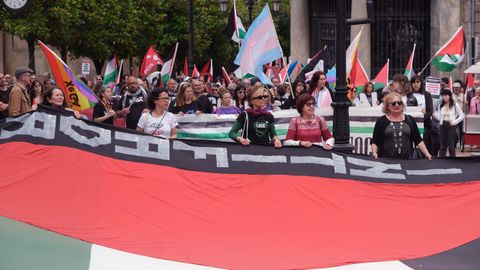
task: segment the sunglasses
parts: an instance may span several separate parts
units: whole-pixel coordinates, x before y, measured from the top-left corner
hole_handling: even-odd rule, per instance
[[[404,103],[401,101],[393,101],[395,102],[391,102],[390,105],[393,106],[400,106]]]
[[[256,100],[267,99],[270,97],[267,95],[263,95],[261,96],[254,97],[251,99]]]
[[[313,102],[308,102],[304,104],[309,107],[315,106],[315,103]]]

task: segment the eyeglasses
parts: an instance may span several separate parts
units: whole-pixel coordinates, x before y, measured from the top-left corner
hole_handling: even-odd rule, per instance
[[[256,100],[267,99],[270,97],[267,95],[263,95],[261,96],[254,97],[251,99]]]
[[[304,106],[310,107],[315,106],[315,103],[313,102],[308,102],[304,104],[306,105]]]
[[[401,101],[393,101],[395,102],[391,102],[390,105],[393,106],[400,106],[404,103]]]

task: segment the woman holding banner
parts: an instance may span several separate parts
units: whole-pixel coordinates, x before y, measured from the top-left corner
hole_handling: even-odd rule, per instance
[[[112,90],[110,87],[102,86],[98,89],[98,96],[100,99],[95,106],[93,112],[93,120],[96,122],[108,124],[113,125],[115,119],[117,115],[115,111],[112,107],[112,103],[111,99],[112,95]]]
[[[176,127],[178,123],[175,116],[170,112],[167,111],[169,100],[169,93],[167,89],[163,88],[155,88],[149,95],[147,102],[149,112],[144,112],[141,116],[137,125],[137,131],[144,132],[151,135],[165,139],[176,138]]]
[[[432,156],[427,149],[423,141],[414,118],[409,115],[404,114],[405,106],[401,96],[395,92],[385,95],[382,109],[385,114],[384,116],[378,118],[375,125],[371,144],[372,154],[375,159],[382,157],[404,159],[412,159],[412,155],[415,151],[414,146],[415,144],[427,159],[431,160]]]
[[[230,130],[229,135],[231,139],[245,146],[252,144],[269,145],[273,144],[275,148],[281,148],[282,144],[276,132],[274,123],[275,121],[274,117],[271,113],[264,109],[269,97],[269,91],[262,85],[256,85],[247,93],[247,98],[250,108],[243,112],[238,116],[234,125]],[[242,130],[241,134],[238,133]]]
[[[328,150],[332,149],[334,142],[332,135],[328,128],[327,124],[323,117],[315,115],[315,98],[308,94],[303,94],[297,97],[296,106],[297,110],[300,114],[300,116],[291,119],[290,122],[287,135],[284,144],[286,146],[301,146],[307,148],[315,144],[320,145],[325,149]]]
[[[43,98],[42,105],[49,107],[72,114],[75,118],[79,119],[82,118],[87,118],[80,113],[81,112],[75,111],[74,111],[70,108],[69,108],[65,99],[64,94],[62,90],[58,88],[53,88],[53,89],[46,91]]]

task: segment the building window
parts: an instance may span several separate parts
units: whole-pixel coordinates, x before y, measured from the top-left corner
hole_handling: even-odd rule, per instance
[[[310,20],[310,55],[313,56],[327,45],[327,53],[323,56],[327,66],[331,66],[335,64],[335,54],[336,32],[336,0],[309,0]],[[351,1],[347,1],[347,14],[351,14]],[[347,47],[350,42],[350,29],[347,27]]]
[[[416,50],[414,58],[414,70],[417,74],[429,60],[430,56],[430,0],[378,0],[374,2],[374,23],[371,27],[372,31],[371,53],[372,57],[371,73],[374,77],[388,60],[386,59],[390,59],[390,79],[393,74],[404,73],[407,64],[415,42],[416,44]],[[431,72],[428,67],[422,74],[427,75]]]

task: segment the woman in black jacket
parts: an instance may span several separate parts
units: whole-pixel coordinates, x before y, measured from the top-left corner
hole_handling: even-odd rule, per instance
[[[416,123],[413,117],[404,113],[405,106],[400,95],[396,93],[390,93],[384,97],[383,108],[384,116],[378,118],[375,125],[371,144],[372,154],[374,158],[383,157],[405,159],[409,159],[411,154],[414,149],[415,144],[429,160],[432,158],[421,137]]]

